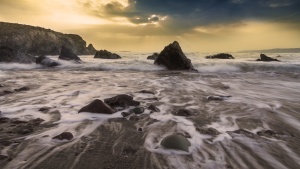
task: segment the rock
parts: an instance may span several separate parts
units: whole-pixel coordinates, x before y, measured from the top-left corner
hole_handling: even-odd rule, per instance
[[[4,84],[0,84],[0,88],[2,87],[6,87],[5,86]]]
[[[15,89],[13,90],[17,92],[26,91],[30,90],[30,88],[28,87],[20,87],[22,88]]]
[[[136,115],[134,115],[130,117],[129,120],[132,121],[139,121],[141,119]]]
[[[65,132],[61,133],[61,134],[54,137],[51,139],[65,140],[72,140],[74,137],[72,133],[68,132]]]
[[[33,132],[34,130],[33,126],[29,124],[24,124],[20,125],[14,129],[14,133],[21,134],[28,134]]]
[[[36,60],[36,64],[38,64],[48,67],[53,67],[58,66],[61,64],[59,63],[58,62],[51,59],[43,55],[39,56]]]
[[[51,107],[43,107],[38,110],[38,111],[45,112],[43,111],[47,111],[51,109]]]
[[[207,59],[234,59],[234,58],[231,54],[225,53],[221,53],[217,54],[204,57]]]
[[[150,94],[155,95],[155,93],[151,91],[146,90],[142,90],[137,93]]]
[[[94,58],[109,59],[120,59],[122,58],[118,55],[114,53],[112,53],[106,50],[99,50],[101,51],[97,51],[94,57]]]
[[[120,114],[124,117],[127,117],[133,113],[127,112],[123,112]]]
[[[1,117],[0,119],[0,123],[5,123],[9,122],[9,118],[5,117]]]
[[[0,39],[0,62],[6,62],[11,63],[9,62],[24,63],[31,63],[35,62],[35,57],[31,55],[19,52],[18,50],[9,47],[3,46],[1,46],[1,38]],[[1,27],[0,25],[0,29],[1,31]],[[1,26],[1,21],[0,24]],[[3,44],[6,45],[8,44]],[[1,34],[0,36],[1,37]]]
[[[195,114],[195,113],[190,110],[186,109],[179,109],[179,110],[173,113],[172,114],[176,116],[191,116]]]
[[[142,114],[143,113],[145,109],[142,107],[137,107],[135,108],[130,110],[131,113],[138,114]]]
[[[191,144],[188,139],[187,140],[184,136],[180,135],[172,135],[168,136],[162,140],[161,145],[165,148],[169,149],[180,150],[188,152],[189,151],[188,149],[191,145]]]
[[[46,121],[40,118],[36,118],[36,119],[29,120],[29,122],[28,123],[34,126],[38,126],[39,125],[44,121]]]
[[[91,47],[86,47],[86,43],[79,35],[71,34],[65,34],[61,33],[48,29],[26,25],[10,23],[0,22],[0,46],[6,46],[15,50],[21,53],[28,54],[33,56],[46,55],[59,55],[61,50],[62,46],[65,46],[72,50],[75,54],[80,55],[92,55],[96,53]],[[28,59],[29,57],[22,56],[23,59]],[[34,59],[30,62],[34,62],[35,58],[31,58]]]
[[[92,44],[89,44],[87,48],[89,52],[88,54],[91,55],[95,55],[95,54],[97,51]]]
[[[9,90],[5,90],[1,92],[0,91],[0,96],[1,96],[7,95],[13,93],[13,91]]]
[[[242,129],[237,129],[239,130],[231,131],[226,132],[232,137],[236,136],[234,135],[237,134],[243,135],[250,138],[258,138],[258,136],[246,130]]]
[[[262,136],[270,138],[274,137],[272,138],[275,138],[280,139],[290,137],[292,136],[293,138],[293,134],[291,134],[284,132],[285,133],[281,132],[277,132],[270,130],[261,130],[263,131],[258,131],[257,134],[258,136]]]
[[[97,99],[95,100],[86,106],[80,109],[78,113],[83,112],[97,113],[108,114],[112,114],[116,112],[116,111],[111,108],[100,100]]]
[[[173,42],[173,43],[165,47],[161,52],[158,57],[155,61],[154,64],[158,65],[162,65],[166,67],[170,70],[195,70],[191,62],[191,60],[186,57],[182,51],[182,50],[178,42],[176,41]]]
[[[257,61],[262,61],[266,62],[275,61],[281,61],[267,56],[264,54],[260,54],[260,59],[257,59]]]
[[[128,95],[122,94],[123,95],[118,95],[114,97],[106,99],[104,99],[104,102],[110,106],[114,108],[125,108],[131,106],[139,106],[141,102],[135,101],[132,99],[134,98]]]
[[[81,59],[74,53],[68,48],[64,46],[62,46],[61,52],[58,58],[58,59],[70,61],[71,60],[76,62],[79,63],[81,62]]]
[[[215,96],[210,96],[206,99],[209,101],[222,101],[227,99],[233,96],[225,96],[217,95]]]
[[[148,60],[156,60],[158,58],[159,54],[158,53],[154,53],[154,54],[147,57]]]
[[[0,161],[7,160],[8,158],[8,156],[2,155],[0,155]]]
[[[196,128],[196,129],[199,133],[207,135],[216,136],[220,134],[220,132],[219,131],[215,129],[210,127],[211,128]]]
[[[154,105],[150,105],[147,109],[151,110],[150,114],[151,113],[156,112],[160,112],[160,109],[158,108]]]

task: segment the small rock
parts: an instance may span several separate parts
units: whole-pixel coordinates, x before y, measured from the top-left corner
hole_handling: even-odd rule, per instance
[[[38,119],[33,119],[29,121],[29,124],[31,124],[35,126],[37,126],[41,124],[44,120],[40,118],[36,118]]]
[[[139,107],[132,109],[129,111],[135,114],[142,114],[143,113],[145,109],[142,107]]]
[[[144,130],[142,128],[138,128],[138,131],[141,132]]]
[[[262,61],[266,62],[275,61],[280,61],[280,60],[269,57],[268,56],[264,54],[260,54],[260,59],[255,60],[258,61]]]
[[[34,130],[32,125],[26,124],[25,125],[21,125],[14,129],[14,133],[21,134],[28,134],[33,132]]]
[[[43,111],[47,111],[51,109],[51,107],[43,107],[38,110],[38,111],[45,112]]]
[[[234,59],[234,58],[231,54],[225,53],[219,53],[219,54],[207,56],[204,58],[209,59]]]
[[[120,114],[124,117],[126,117],[130,115],[132,114],[128,112],[123,112]]]
[[[220,134],[220,132],[219,131],[215,129],[210,127],[211,128],[196,128],[196,129],[199,133],[207,135],[216,136]]]
[[[122,94],[123,95],[118,95],[114,97],[106,99],[104,99],[104,102],[110,106],[114,108],[119,108],[117,107],[125,108],[131,106],[139,106],[140,104],[140,102],[136,101],[133,100],[133,97],[128,95]]]
[[[160,100],[156,97],[152,98],[146,98],[142,100],[149,101],[158,101]]]
[[[154,112],[160,112],[160,109],[158,108],[154,105],[150,105],[147,109],[151,110],[152,114]]]
[[[210,96],[206,99],[209,101],[222,101],[227,99],[233,96],[225,96],[217,95],[215,96]]]
[[[30,90],[30,88],[28,87],[20,87],[22,88],[15,89],[13,90],[17,92],[26,91]]]
[[[188,152],[189,151],[188,149],[191,145],[191,144],[188,139],[187,140],[184,136],[180,135],[172,135],[168,136],[162,140],[161,145],[165,148],[169,149],[180,150]]]
[[[97,99],[95,100],[86,106],[80,109],[79,112],[79,113],[82,112],[99,113],[108,114],[112,114],[116,112],[116,111],[111,108],[100,100]]]
[[[190,116],[194,115],[194,112],[190,111],[192,110],[184,109],[179,109],[177,112],[173,113],[175,116]]]
[[[238,129],[240,130],[230,131],[226,132],[232,137],[234,137],[234,134],[239,134],[247,136],[245,137],[254,138],[258,138],[258,136],[250,132],[243,129]]]
[[[5,123],[9,122],[9,118],[5,117],[1,117],[0,119],[0,123]]]
[[[155,93],[151,91],[146,90],[143,90],[138,92],[139,93],[150,94],[154,95]]]
[[[74,137],[72,133],[68,132],[65,132],[61,133],[61,134],[54,137],[51,139],[65,140],[72,140]]]
[[[134,115],[130,117],[129,120],[132,121],[139,121],[141,119],[136,115]]]

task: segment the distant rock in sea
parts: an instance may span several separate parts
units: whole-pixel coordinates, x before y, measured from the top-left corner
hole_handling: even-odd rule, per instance
[[[178,42],[176,41],[175,41],[171,44],[170,44],[163,49],[156,60],[155,60],[154,64],[166,66],[169,70],[195,70],[191,62],[191,60],[186,57],[183,52]]]
[[[64,46],[63,45],[61,52],[59,56],[59,59],[64,60],[71,61],[71,60],[73,61],[80,62],[81,60],[76,54],[71,51],[72,50],[68,48]]]
[[[234,58],[231,54],[225,53],[221,53],[217,54],[204,57],[207,59],[234,59]]]
[[[36,64],[38,64],[48,67],[52,67],[59,66],[60,64],[60,63],[49,58],[43,55],[42,55],[37,58],[36,59]]]
[[[4,56],[0,54],[1,60],[8,60],[12,62],[19,62],[20,59],[22,63],[34,62],[29,55],[35,56],[44,55],[59,55],[64,45],[66,47],[78,55],[94,55],[96,51],[94,47],[91,44],[86,47],[86,43],[79,35],[71,34],[65,34],[61,33],[48,29],[26,25],[12,23],[0,22],[0,46],[4,46],[15,51],[15,53],[24,54],[20,56],[18,55],[13,57],[17,60],[11,59],[7,56],[9,58],[2,59]]]
[[[156,60],[158,58],[159,54],[158,53],[154,53],[154,54],[147,57],[148,60]]]
[[[4,46],[0,46],[0,62],[7,62],[24,63],[30,63],[35,62],[35,57],[29,54],[27,54],[21,53],[14,49]]]
[[[106,50],[99,50],[101,51],[97,51],[94,57],[94,58],[109,59],[121,59],[121,57],[117,54],[110,52]]]
[[[280,61],[280,60],[269,57],[264,54],[260,54],[260,59],[255,60],[258,61],[262,61],[266,62],[275,61]]]

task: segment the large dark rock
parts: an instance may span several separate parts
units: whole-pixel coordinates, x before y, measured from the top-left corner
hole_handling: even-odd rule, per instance
[[[257,59],[257,61],[262,61],[266,62],[275,61],[280,61],[280,60],[269,57],[264,54],[260,54],[260,59]]]
[[[204,57],[207,59],[234,59],[234,58],[231,54],[225,53],[221,53],[217,54]]]
[[[30,54],[34,56],[45,55],[59,55],[61,50],[62,46],[65,46],[72,50],[75,54],[80,55],[91,55],[95,54],[95,50],[91,47],[86,47],[86,43],[79,35],[71,34],[65,34],[61,33],[48,29],[26,25],[10,23],[0,22],[0,46],[6,46],[15,50],[21,53]]]
[[[35,62],[35,57],[31,55],[18,52],[18,51],[9,47],[4,46],[0,46],[0,62],[6,62],[11,63],[9,62],[24,63],[30,63]],[[0,40],[1,42],[1,38]]]
[[[68,132],[64,132],[60,134],[52,138],[52,139],[63,140],[72,140],[74,137],[72,133]]]
[[[118,54],[112,53],[106,50],[99,50],[101,51],[97,51],[94,57],[94,58],[109,59],[121,59],[121,58]]]
[[[173,43],[165,47],[161,52],[158,57],[155,61],[154,64],[158,65],[162,65],[166,67],[170,70],[195,70],[191,62],[191,60],[186,57],[182,51],[182,50],[178,42],[176,41],[173,42]]]
[[[110,106],[114,108],[125,108],[129,106],[139,106],[140,104],[140,102],[136,101],[133,100],[133,97],[128,95],[122,94],[123,95],[118,95],[114,97],[106,99],[104,99],[104,102]]]
[[[116,111],[111,108],[100,100],[97,99],[95,100],[86,106],[85,106],[79,110],[79,113],[82,112],[99,113],[106,114],[112,114],[116,112]]]
[[[147,57],[148,60],[156,60],[158,58],[159,54],[158,53],[154,53],[154,54]]]
[[[60,63],[49,58],[43,55],[41,57],[40,55],[37,59],[36,57],[36,64],[38,64],[48,67],[52,67],[59,66],[60,64]]]
[[[184,136],[180,135],[172,135],[168,136],[162,140],[161,145],[165,148],[169,149],[180,150],[188,152],[189,151],[188,149],[191,145],[191,144],[188,139],[187,140]]]
[[[61,52],[59,56],[59,59],[64,60],[70,61],[71,60],[78,62],[82,61],[81,60],[76,54],[71,51],[72,50],[66,47],[64,45],[61,50]]]

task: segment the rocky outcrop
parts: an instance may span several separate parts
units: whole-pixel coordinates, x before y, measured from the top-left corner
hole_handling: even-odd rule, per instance
[[[59,66],[60,64],[60,63],[49,58],[43,55],[41,57],[40,55],[37,59],[36,57],[36,64],[38,64],[48,67],[52,67]]]
[[[30,63],[35,62],[35,57],[31,55],[18,52],[17,50],[4,46],[0,46],[0,62],[8,62],[25,63]],[[1,42],[1,38],[0,40]]]
[[[207,59],[234,59],[234,58],[231,54],[225,53],[221,53],[217,54],[204,57]]]
[[[266,62],[275,61],[280,61],[280,60],[269,57],[264,54],[260,54],[260,59],[257,59],[257,61],[262,61]]]
[[[64,46],[72,50],[75,54],[80,55],[94,55],[96,50],[94,49],[92,45],[87,46],[86,42],[78,35],[72,34],[65,34],[53,31],[54,30],[46,29],[39,27],[10,23],[0,22],[0,46],[5,46],[9,48],[13,49],[21,53],[30,54],[35,56],[42,55],[59,55],[63,45]]]
[[[99,50],[101,51],[97,51],[94,57],[94,58],[109,59],[121,59],[121,58],[118,54],[112,53],[106,50]]]
[[[63,45],[61,52],[59,56],[59,59],[64,60],[70,61],[73,60],[71,61],[81,62],[81,59],[74,53],[68,48],[64,46]]]
[[[173,43],[165,47],[161,52],[158,57],[155,61],[154,64],[158,65],[162,65],[166,67],[170,70],[195,70],[191,62],[191,60],[186,57],[182,51],[182,50],[178,42],[176,41],[173,42]]]
[[[154,53],[154,54],[147,57],[148,60],[156,60],[158,58],[159,54],[158,53]]]

